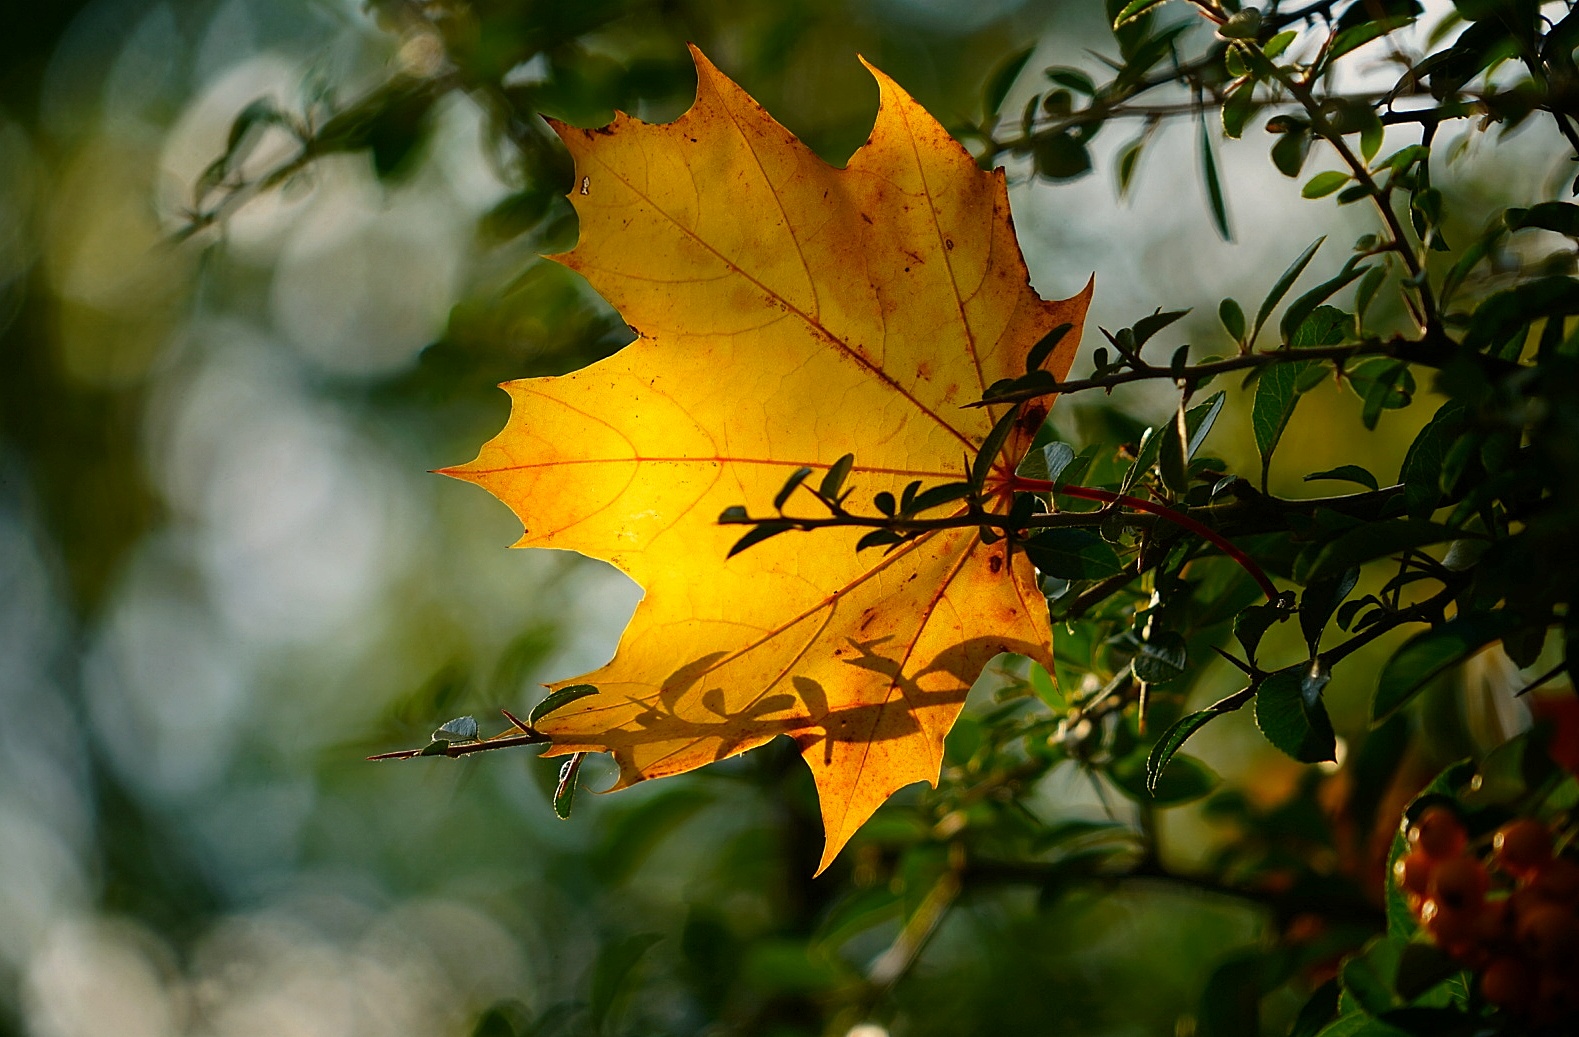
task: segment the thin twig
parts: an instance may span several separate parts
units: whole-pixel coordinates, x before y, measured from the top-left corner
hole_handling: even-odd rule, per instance
[[[1514,694],[1516,698],[1521,697],[1533,691],[1566,672],[1570,665],[1565,661],[1559,663],[1548,671],[1525,686]]]
[[[421,756],[444,756],[454,758],[475,753],[520,746],[545,744],[550,741],[548,736],[538,732],[532,731],[524,734],[504,736],[473,742],[434,743],[421,749],[405,750],[374,755],[365,758],[370,761],[413,758]],[[435,744],[443,744],[444,748],[436,749]]]
[[[1125,384],[1166,379],[1196,386],[1219,375],[1281,364],[1317,360],[1345,361],[1358,358],[1390,357],[1432,368],[1442,368],[1458,355],[1441,347],[1455,344],[1440,333],[1421,339],[1396,337],[1388,340],[1344,345],[1272,350],[1248,353],[1191,365],[1179,369],[1142,363],[1119,371],[1008,392],[965,405],[974,408],[1093,390],[1109,390]],[[1521,365],[1484,354],[1469,354],[1466,359],[1481,366],[1488,376],[1497,377],[1519,370]]]

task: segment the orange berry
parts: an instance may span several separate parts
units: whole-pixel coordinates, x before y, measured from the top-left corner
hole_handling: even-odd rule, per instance
[[[1520,947],[1535,961],[1546,966],[1569,965],[1579,951],[1579,916],[1560,906],[1548,904],[1533,909],[1517,922],[1516,933]]]
[[[1444,907],[1463,912],[1476,912],[1483,903],[1489,882],[1485,867],[1477,858],[1462,856],[1439,862],[1431,872],[1428,894]]]
[[[1540,899],[1560,904],[1571,905],[1579,903],[1579,865],[1560,857],[1534,869],[1526,877],[1527,886]]]
[[[1479,979],[1481,994],[1489,1001],[1516,1014],[1525,1014],[1536,996],[1538,981],[1533,969],[1516,958],[1508,956],[1500,956],[1495,958],[1486,966]]]
[[[1408,843],[1434,859],[1441,860],[1456,856],[1462,852],[1467,844],[1467,835],[1461,822],[1450,809],[1440,806],[1434,806],[1426,809],[1410,828],[1407,835]]]
[[[1475,939],[1482,947],[1496,948],[1507,942],[1511,936],[1509,901],[1505,899],[1483,901],[1475,919]]]
[[[1428,896],[1421,904],[1419,915],[1422,924],[1438,945],[1456,956],[1465,951],[1471,946],[1475,933],[1475,912],[1456,909]]]
[[[1514,890],[1507,898],[1510,926],[1515,930],[1519,922],[1533,911],[1549,905],[1550,902],[1542,898],[1537,892],[1532,889],[1526,887]]]
[[[1549,862],[1551,858],[1552,842],[1550,831],[1541,821],[1522,817],[1503,826],[1494,834],[1493,849],[1497,865],[1508,875],[1518,878]]]
[[[1537,1021],[1547,1025],[1564,1022],[1572,1022],[1579,1017],[1579,984],[1575,983],[1572,975],[1548,970],[1542,974],[1537,987],[1535,1013]]]
[[[1393,872],[1396,885],[1413,899],[1423,898],[1427,893],[1432,871],[1435,865],[1433,859],[1417,849],[1399,857],[1394,863]]]

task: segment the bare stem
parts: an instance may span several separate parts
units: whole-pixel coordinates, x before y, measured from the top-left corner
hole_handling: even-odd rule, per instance
[[[507,710],[500,710],[520,734],[505,733],[491,738],[473,741],[433,742],[421,749],[403,750],[379,754],[367,757],[369,761],[396,759],[408,759],[423,756],[444,756],[454,758],[476,753],[528,745],[548,744],[551,740],[547,735],[535,730]]]

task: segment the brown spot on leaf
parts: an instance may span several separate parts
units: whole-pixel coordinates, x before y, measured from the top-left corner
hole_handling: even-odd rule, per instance
[[[992,573],[996,574],[1000,572],[1003,566],[1003,559],[999,554],[994,554],[989,557],[989,568]]]

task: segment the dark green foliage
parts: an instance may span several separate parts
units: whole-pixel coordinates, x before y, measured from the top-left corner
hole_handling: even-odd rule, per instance
[[[1313,665],[1301,664],[1274,672],[1263,679],[1256,693],[1256,721],[1262,732],[1273,745],[1300,762],[1315,763],[1334,759],[1335,736],[1320,694],[1328,678],[1312,679]]]
[[[1104,41],[1061,52],[1082,67],[1034,65],[1037,4],[1005,20],[951,35],[921,26],[896,32],[873,6],[646,4],[613,1],[369,5],[392,46],[434,39],[443,58],[432,76],[369,64],[368,83],[244,102],[213,136],[213,158],[194,178],[189,233],[219,228],[255,194],[310,186],[319,159],[359,161],[391,200],[412,187],[449,143],[439,131],[456,105],[479,113],[484,151],[506,183],[478,208],[476,255],[489,287],[467,293],[411,369],[367,377],[307,372],[314,401],[374,427],[405,470],[449,464],[503,404],[490,386],[606,357],[631,332],[561,270],[530,258],[575,242],[569,159],[539,114],[600,126],[616,109],[664,119],[682,111],[695,85],[681,45],[693,37],[831,161],[843,162],[871,124],[822,116],[817,54],[863,50],[945,118],[983,166],[1008,165],[1014,204],[1058,204],[1058,184],[1110,163],[1121,194],[1154,188],[1139,172],[1156,140],[1188,132],[1196,163],[1183,171],[1148,168],[1158,187],[1199,208],[1200,233],[1247,238],[1301,226],[1265,216],[1223,172],[1218,152],[1259,148],[1268,167],[1291,177],[1288,204],[1367,226],[1347,254],[1305,249],[1278,278],[1210,284],[1216,319],[1187,311],[1202,299],[1150,299],[1104,342],[1092,331],[1062,385],[1043,366],[1071,329],[1055,328],[1030,351],[1025,372],[987,389],[1006,413],[950,481],[875,493],[847,454],[826,471],[793,470],[773,498],[728,508],[718,521],[747,526],[734,548],[858,520],[868,558],[955,523],[1009,546],[1035,566],[1054,622],[1049,669],[1022,660],[995,663],[948,739],[936,789],[916,786],[882,810],[820,879],[817,811],[796,747],[774,742],[704,773],[606,800],[583,796],[572,825],[543,824],[548,808],[567,816],[582,780],[602,788],[597,759],[409,765],[470,774],[438,814],[421,812],[428,773],[355,799],[357,781],[319,775],[297,866],[370,878],[379,897],[463,900],[522,933],[542,988],[490,1007],[466,1006],[476,1037],[629,1033],[845,1033],[862,1021],[918,1035],[956,1032],[1516,1033],[1469,996],[1463,975],[1416,936],[1414,919],[1397,888],[1385,890],[1386,918],[1355,850],[1372,832],[1392,828],[1383,792],[1422,759],[1457,755],[1454,682],[1478,652],[1502,651],[1524,674],[1561,696],[1566,665],[1579,653],[1579,222],[1571,188],[1504,199],[1453,164],[1494,150],[1501,135],[1543,141],[1550,167],[1571,178],[1579,15],[1523,2],[1456,5],[1463,22],[1397,52],[1417,57],[1391,94],[1347,92],[1345,75],[1422,15],[1415,0],[1224,6],[1210,25],[1201,12],[1212,5],[1106,0]],[[49,342],[80,316],[78,300],[54,295],[58,244],[36,250],[49,258],[0,279],[0,497],[26,485],[20,512],[36,512],[69,583],[66,641],[96,644],[133,560],[165,549],[164,493],[147,470],[147,443],[166,433],[133,417],[154,395],[136,381],[70,388]],[[93,819],[83,836],[88,909],[130,920],[186,961],[213,923],[254,909],[258,876],[227,877],[217,843],[176,821],[190,811],[121,780],[126,760],[73,741]],[[461,654],[422,660],[350,752],[335,745],[324,774],[388,743],[415,744],[445,718],[528,701],[573,620],[554,615],[505,634],[497,663]],[[1548,800],[1572,810],[1572,782],[1545,754],[1545,729],[1450,769],[1409,810],[1450,803],[1483,842],[1500,821]],[[4,118],[42,121],[46,61],[25,42],[65,24],[49,4],[0,34]],[[272,271],[210,253],[202,303],[261,315]],[[993,468],[1024,404],[1057,391],[1081,399],[1039,432],[1018,473],[1028,484],[1003,488]],[[1270,745],[1298,762],[1341,760],[1341,775],[1307,767],[1274,802],[1245,790],[1251,718]],[[15,722],[28,750],[111,720],[102,688],[72,672],[67,703],[43,733]],[[250,708],[255,724],[296,723],[289,684],[311,670],[284,653]],[[295,751],[294,743],[251,742],[218,777],[238,788]],[[425,598],[409,641],[418,647],[462,622]],[[1210,827],[1218,840],[1205,856],[1183,855],[1166,834]],[[38,153],[72,153],[70,125],[34,126]],[[15,221],[49,223],[91,200],[63,196]],[[30,1032],[20,998],[0,996],[0,1032]],[[1132,382],[1157,382],[1143,422],[1123,411]],[[578,686],[539,702],[527,725],[592,691]],[[476,729],[448,724],[430,754],[470,744]],[[1090,792],[1079,816],[1048,806],[1070,788]],[[389,858],[348,863],[331,855],[353,843]],[[1157,824],[1159,811],[1184,807],[1202,822]],[[388,681],[401,660],[367,663],[370,682]],[[259,168],[265,140],[284,142],[278,167]],[[247,802],[205,802],[204,825]],[[868,35],[833,35],[831,10]],[[1294,920],[1320,920],[1318,938],[1296,937]]]

